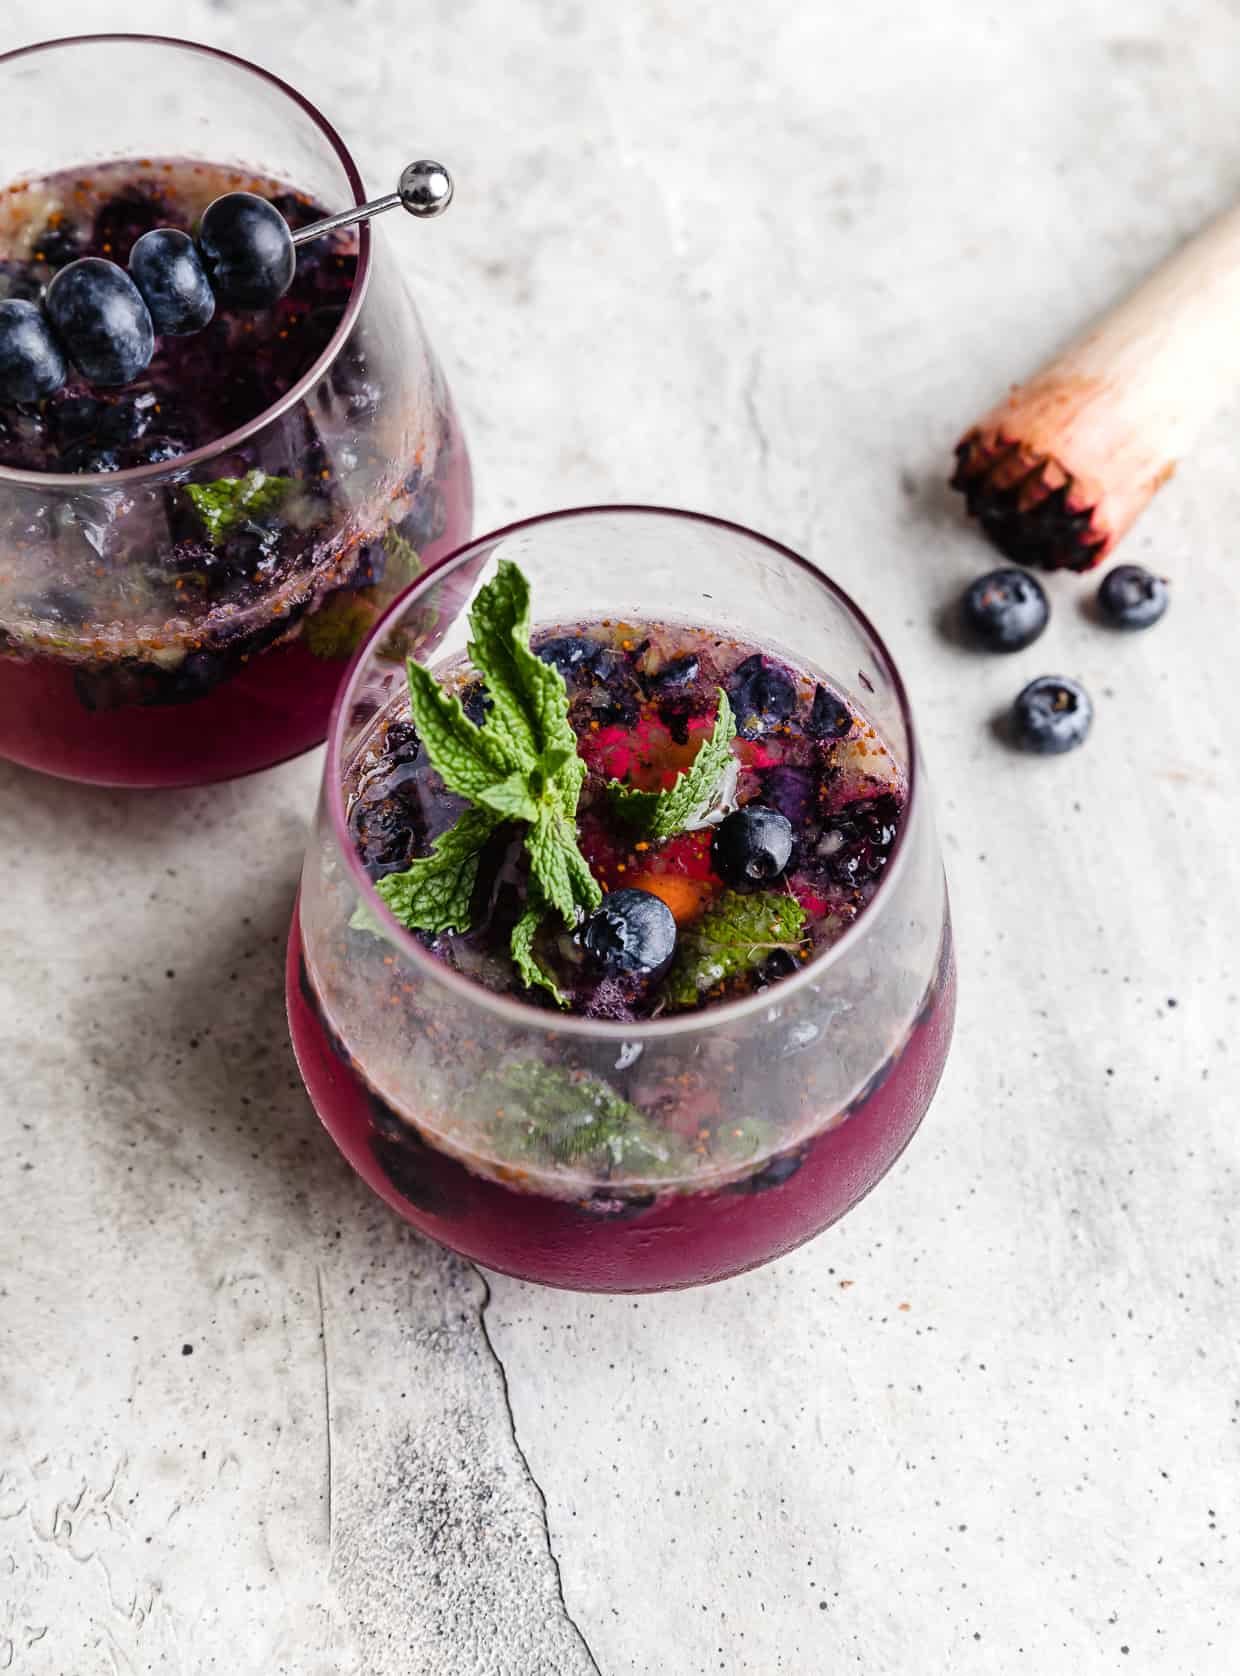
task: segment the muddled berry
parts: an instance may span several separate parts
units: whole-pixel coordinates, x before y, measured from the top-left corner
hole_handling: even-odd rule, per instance
[[[135,184],[124,188],[101,205],[95,216],[91,234],[91,247],[118,264],[124,264],[129,260],[135,243],[160,225],[165,215],[165,208],[158,198]]]
[[[467,717],[476,725],[481,726],[487,714],[492,709],[492,702],[482,681],[478,679],[468,684],[461,694],[462,707]]]
[[[215,314],[215,296],[192,239],[180,229],[165,227],[150,231],[137,240],[129,256],[129,270],[149,309],[156,332],[167,335],[187,335],[203,329]]]
[[[260,310],[277,302],[291,286],[296,269],[296,254],[287,222],[269,202],[248,192],[232,192],[214,200],[203,213],[199,230],[199,249],[217,299],[229,307]]]
[[[30,248],[33,259],[55,269],[59,268],[76,259],[82,252],[84,244],[81,230],[62,216],[53,219],[32,242]]]
[[[126,465],[132,467],[157,463],[163,463],[182,457],[187,451],[186,444],[178,438],[162,435],[157,435],[144,438],[126,450]]]
[[[554,637],[534,646],[534,650],[540,659],[556,668],[565,679],[570,682],[589,671],[593,666],[601,650],[599,643],[586,637],[569,635]]]
[[[92,383],[107,386],[129,383],[150,363],[154,349],[154,329],[148,309],[132,279],[116,264],[98,257],[81,258],[58,271],[48,287],[45,306],[50,321],[76,368]]]
[[[748,804],[728,815],[715,830],[711,847],[711,861],[715,871],[724,882],[741,891],[771,884],[785,871],[792,853],[794,829],[786,816],[776,810],[755,804]]]
[[[786,671],[757,652],[743,661],[734,672],[728,689],[730,701],[736,716],[738,731],[743,738],[754,739],[786,720],[795,710],[797,697],[795,683]]]
[[[975,579],[964,592],[962,603],[964,620],[971,634],[988,650],[1003,652],[1018,651],[1032,644],[1044,630],[1049,620],[1049,603],[1043,586],[1034,576],[1018,568],[1000,568]]]
[[[805,730],[809,737],[821,741],[837,739],[846,736],[851,730],[853,722],[852,713],[843,701],[822,684],[817,684]]]
[[[117,472],[124,468],[118,449],[88,438],[62,453],[59,463],[59,470],[72,474],[92,474]]]
[[[579,935],[581,943],[595,965],[605,973],[649,979],[657,978],[667,969],[675,952],[677,933],[675,919],[666,904],[653,893],[632,887],[607,893],[602,903],[586,920]]]
[[[1092,703],[1084,688],[1074,680],[1065,677],[1045,676],[1028,683],[1015,700],[1012,713],[1012,734],[1016,744],[1022,749],[1039,754],[1062,754],[1081,745],[1089,732],[1093,717]]]
[[[798,962],[789,949],[776,948],[763,960],[756,973],[756,981],[759,987],[765,987],[790,975],[798,969]]]
[[[817,844],[814,859],[823,866],[828,878],[838,885],[856,887],[875,881],[888,861],[897,836],[902,811],[898,798],[889,792],[857,799],[823,818],[823,830]]]
[[[814,802],[815,778],[809,770],[780,763],[762,775],[762,799],[766,805],[780,812],[796,827],[803,824]]]
[[[794,1176],[802,1166],[805,1154],[803,1150],[777,1156],[771,1159],[754,1173],[730,1185],[726,1190],[738,1194],[753,1194],[781,1186]]]
[[[1164,615],[1169,602],[1169,589],[1166,580],[1135,564],[1122,564],[1114,567],[1104,576],[1098,589],[1097,600],[1100,613],[1109,626],[1131,631],[1150,627]]]
[[[0,303],[0,401],[13,404],[41,400],[62,387],[69,373],[63,350],[42,309],[32,301],[11,297]]]
[[[419,834],[415,813],[406,801],[386,794],[386,787],[379,787],[358,801],[350,812],[349,823],[360,858],[371,879],[376,881],[390,873],[406,869],[412,861]]]
[[[700,669],[700,660],[695,654],[684,654],[671,659],[647,680],[652,693],[660,694],[677,692],[689,686],[697,679]]]

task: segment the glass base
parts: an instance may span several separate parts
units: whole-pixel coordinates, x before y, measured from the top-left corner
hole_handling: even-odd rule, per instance
[[[934,1094],[947,1056],[955,1012],[955,971],[948,931],[938,977],[901,1051],[890,1060],[843,1122],[729,1187],[697,1193],[617,1197],[601,1186],[588,1200],[574,1201],[514,1190],[473,1173],[426,1142],[370,1092],[326,1032],[305,974],[299,919],[295,910],[288,946],[286,984],[291,1036],[302,1077],[319,1117],[355,1171],[407,1221],[445,1246],[490,1268],[525,1280],[573,1290],[618,1293],[674,1289],[725,1279],[787,1253],[842,1217],[881,1179],[911,1140]]]

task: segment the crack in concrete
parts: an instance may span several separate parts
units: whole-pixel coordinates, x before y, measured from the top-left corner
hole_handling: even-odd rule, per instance
[[[496,1369],[513,1445],[526,1476],[536,1495],[545,1546],[552,1568],[558,1601],[565,1620],[576,1636],[595,1676],[602,1676],[601,1669],[581,1628],[569,1610],[565,1598],[561,1568],[551,1539],[546,1496],[532,1469],[531,1464],[518,1436],[506,1369],[491,1337],[486,1316],[493,1296],[487,1277],[477,1265],[471,1264],[483,1288],[479,1312],[479,1323],[484,1343]]]
[[[316,1264],[316,1282],[320,1321],[320,1339],[322,1358],[326,1451],[326,1507],[328,1554],[330,1564],[333,1529],[333,1477],[330,1387],[324,1299],[321,1267]]]

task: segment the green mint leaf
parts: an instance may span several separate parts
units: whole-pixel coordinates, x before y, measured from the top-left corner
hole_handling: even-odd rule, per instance
[[[292,479],[270,475],[255,468],[241,478],[222,478],[210,483],[185,485],[185,491],[191,500],[213,545],[217,545],[232,529],[246,518],[271,510],[281,502],[291,486]]]
[[[484,682],[492,705],[484,724],[520,766],[531,769],[543,748],[539,696],[528,679],[520,654],[522,647],[529,653],[529,583],[518,567],[509,561],[500,561],[495,577],[479,591],[468,615],[472,635],[467,648],[472,663]]]
[[[718,688],[718,706],[715,724],[710,737],[701,745],[690,768],[679,773],[672,787],[658,792],[643,791],[612,780],[607,788],[617,813],[646,836],[657,838],[671,837],[683,830],[693,817],[708,806],[731,759],[731,744],[736,735],[736,722],[726,693]]]
[[[655,1176],[666,1175],[682,1163],[683,1143],[658,1129],[646,1114],[598,1079],[533,1060],[506,1065],[487,1079],[486,1103],[505,1148],[533,1159],[567,1164],[580,1163],[591,1169]]]
[[[523,983],[528,987],[541,987],[549,992],[558,1005],[566,1007],[567,1003],[551,975],[534,954],[533,942],[546,912],[546,906],[534,890],[523,913],[512,930],[510,948],[514,964]]]
[[[532,823],[537,818],[539,806],[531,792],[528,775],[523,770],[516,770],[504,779],[489,786],[478,793],[478,802],[495,813],[509,819]]]
[[[389,525],[384,534],[382,543],[387,559],[383,580],[386,592],[394,593],[421,575],[424,567],[418,551],[410,542],[400,535],[395,525]]]
[[[681,931],[674,963],[667,979],[666,993],[671,1006],[686,1007],[697,1005],[704,995],[729,979],[755,968],[775,949],[797,950],[803,944],[807,913],[792,896],[776,891],[748,895],[728,890],[700,920]]]
[[[469,930],[471,919],[471,905],[481,851],[501,820],[485,809],[468,809],[434,843],[428,856],[415,860],[407,870],[387,875],[376,882],[375,890],[399,922],[410,929],[419,929],[434,933]]]
[[[519,766],[503,753],[494,737],[487,736],[466,716],[458,697],[440,687],[428,670],[410,659],[407,666],[411,713],[415,727],[433,766],[449,789],[477,804],[482,793],[506,778]]]
[[[340,590],[329,597],[327,601],[303,623],[301,639],[314,657],[327,660],[346,660],[362,641],[376,620],[377,612],[368,590],[364,593],[350,590]]]
[[[578,907],[588,911],[598,906],[602,899],[602,893],[578,847],[574,824],[560,809],[545,802],[539,806],[537,819],[527,830],[525,844],[533,875],[548,906],[558,912],[567,927],[576,924]]]

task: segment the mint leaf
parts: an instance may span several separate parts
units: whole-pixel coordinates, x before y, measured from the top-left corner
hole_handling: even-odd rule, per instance
[[[757,967],[774,949],[798,950],[803,943],[807,914],[794,897],[777,891],[748,895],[728,890],[701,919],[681,931],[674,963],[668,975],[666,993],[671,1006],[692,1007],[718,985]]]
[[[506,1151],[538,1160],[568,1164],[580,1162],[593,1169],[660,1176],[668,1173],[682,1162],[683,1143],[658,1129],[645,1113],[597,1079],[532,1059],[507,1065],[487,1078],[485,1100]]]
[[[561,1005],[566,1004],[551,978],[534,957],[533,942],[543,915],[553,909],[572,927],[581,911],[597,907],[603,894],[577,844],[576,811],[586,771],[569,718],[568,690],[561,674],[530,651],[529,583],[517,566],[504,559],[471,606],[469,655],[491,701],[482,726],[470,722],[457,695],[441,687],[427,669],[410,659],[407,666],[411,716],[432,765],[447,787],[474,805],[457,825],[464,827],[475,816],[482,839],[475,843],[467,828],[460,859],[452,846],[439,853],[457,829],[441,838],[432,856],[385,882],[385,901],[428,918],[405,921],[429,929],[467,929],[469,900],[477,873],[477,849],[500,822],[523,823],[531,869],[530,900],[512,938],[512,960],[524,983],[546,987]]]
[[[731,758],[731,744],[736,735],[736,721],[724,689],[718,689],[718,706],[715,724],[709,739],[703,742],[690,768],[679,773],[673,786],[656,793],[628,787],[616,780],[609,781],[607,789],[617,813],[646,836],[665,839],[683,830],[695,814],[707,807]]]
[[[519,767],[503,752],[494,737],[485,735],[466,715],[458,697],[440,687],[428,670],[411,659],[407,665],[412,720],[432,763],[449,789],[477,804],[482,794]]]
[[[246,518],[271,510],[281,502],[291,486],[292,479],[270,475],[255,468],[241,478],[222,478],[206,484],[186,484],[185,488],[205,528],[212,545],[218,545],[222,538]]]
[[[369,596],[352,590],[338,590],[322,606],[305,620],[302,630],[302,640],[313,656],[328,660],[342,660],[348,658],[365,637],[376,620],[377,611]]]
[[[415,860],[407,870],[387,875],[376,882],[375,890],[399,922],[408,928],[436,933],[469,930],[473,894],[481,851],[500,822],[497,816],[484,809],[466,809],[454,826],[437,838],[428,856]]]
[[[533,942],[545,914],[545,906],[536,891],[532,891],[529,902],[511,934],[510,949],[514,964],[524,984],[528,987],[542,987],[549,992],[558,1005],[566,1005],[566,1001],[550,974],[533,953]]]
[[[539,806],[530,790],[528,775],[519,769],[503,779],[485,788],[478,795],[478,800],[483,806],[508,819],[531,822],[537,818]]]
[[[410,542],[400,535],[395,525],[389,525],[384,533],[382,543],[387,559],[383,581],[388,592],[395,592],[417,578],[422,572],[424,567],[418,551]]]
[[[576,923],[578,906],[588,911],[597,907],[602,900],[602,891],[578,849],[574,826],[558,808],[545,803],[539,806],[536,820],[527,831],[525,843],[533,875],[547,904],[558,912],[566,925],[571,927]]]

